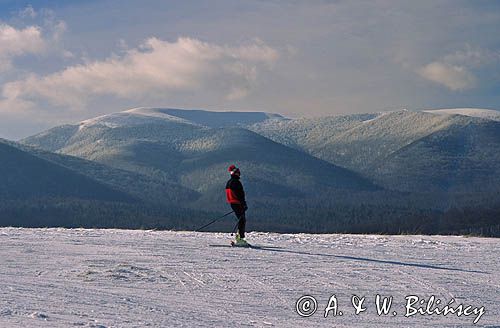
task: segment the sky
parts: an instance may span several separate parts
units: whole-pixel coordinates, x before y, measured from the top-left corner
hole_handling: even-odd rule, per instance
[[[16,140],[58,125],[76,122],[96,116],[142,106],[218,110],[275,112],[290,117],[308,117],[405,109],[457,108],[462,107],[500,109],[500,1],[425,0],[421,1],[315,1],[275,0],[149,1],[110,0],[98,1],[22,1],[0,0],[0,137]]]

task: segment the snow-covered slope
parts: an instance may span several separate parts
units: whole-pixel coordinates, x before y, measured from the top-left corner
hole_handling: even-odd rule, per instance
[[[318,327],[497,327],[500,320],[500,281],[499,240],[490,238],[427,236],[326,235],[249,233],[248,240],[263,249],[228,248],[229,234],[211,233],[105,230],[27,229],[2,228],[0,232],[0,291],[0,327],[9,327]],[[406,296],[415,295],[426,301],[433,295],[441,301],[440,308],[452,301],[455,308],[462,304],[477,309],[484,307],[484,315],[413,315],[405,318]],[[317,312],[310,317],[300,317],[296,311],[296,301],[304,295],[313,296],[317,301]],[[375,300],[377,294],[394,298],[390,314],[377,316]],[[324,311],[332,294],[336,297],[341,315],[324,317]],[[364,298],[365,312],[355,315],[351,300],[353,294]],[[478,324],[472,322],[479,317]]]
[[[423,112],[415,112],[403,110],[373,114],[361,114],[312,119],[306,119],[275,123],[260,123],[250,127],[255,131],[264,135],[278,142],[286,140],[291,144],[315,156],[333,163],[364,173],[369,172],[371,165],[379,159],[384,157],[416,140],[439,130],[445,129],[461,119],[453,116],[434,115]]]
[[[214,128],[243,126],[270,121],[284,121],[288,120],[280,115],[271,113],[257,112],[219,112],[200,110],[191,110],[164,108],[139,107],[115,113],[104,115],[89,119],[73,124],[69,124],[56,127],[24,139],[22,142],[28,144],[36,146],[51,151],[56,151],[62,149],[68,144],[74,143],[74,138],[77,138],[79,132],[83,130],[105,128],[114,128],[139,126],[171,123],[172,126],[178,124],[182,127],[189,125],[196,127],[209,127]]]
[[[480,118],[492,120],[496,121],[500,121],[500,111],[496,110],[483,109],[473,108],[457,108],[453,109],[444,109],[424,110],[424,112],[440,115],[460,115]]]
[[[317,149],[329,143],[337,136],[341,133],[363,123],[369,122],[385,114],[381,113],[373,114],[362,114],[322,117],[318,118],[302,118],[290,120],[270,120],[254,124],[248,128],[277,142],[315,154]]]
[[[163,113],[159,109],[147,108],[135,108],[137,109],[132,109],[121,112],[104,115],[82,121],[78,125],[80,130],[98,125],[105,126],[111,128],[116,128],[126,126],[133,126],[154,123],[160,121],[170,121],[188,124],[194,124],[187,120],[174,116]]]

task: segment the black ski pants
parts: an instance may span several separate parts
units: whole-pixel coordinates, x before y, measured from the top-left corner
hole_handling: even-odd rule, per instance
[[[245,229],[246,223],[245,210],[242,204],[231,204],[231,208],[234,210],[235,214],[238,219],[238,231],[239,235],[241,238],[245,238]]]

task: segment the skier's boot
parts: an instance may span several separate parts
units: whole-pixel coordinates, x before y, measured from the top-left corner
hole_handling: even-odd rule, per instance
[[[238,234],[237,232],[235,240],[236,238],[235,245],[238,246],[249,246],[249,245],[245,239],[240,237],[239,232]]]

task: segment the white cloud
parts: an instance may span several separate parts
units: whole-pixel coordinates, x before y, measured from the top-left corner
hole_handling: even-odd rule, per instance
[[[43,52],[46,47],[46,43],[43,38],[40,28],[35,26],[30,26],[23,29],[17,29],[11,26],[4,24],[0,24],[0,72],[4,71],[12,67],[12,58],[26,54],[37,54]]]
[[[476,77],[463,66],[457,66],[437,61],[429,64],[419,69],[418,72],[424,78],[439,84],[446,86],[449,90],[455,91],[469,89],[475,86],[476,82]]]
[[[121,56],[112,56],[105,60],[68,67],[58,72],[45,76],[31,75],[25,79],[5,84],[2,91],[4,99],[12,101],[16,99],[32,100],[43,99],[55,105],[75,108],[82,107],[91,99],[99,96],[110,95],[126,99],[163,99],[172,93],[182,91],[212,91],[230,100],[245,97],[250,91],[257,79],[259,70],[270,68],[278,57],[278,52],[259,40],[255,40],[249,44],[235,47],[212,44],[189,38],[180,38],[175,42],[169,42],[154,38],[149,38],[140,47],[128,50]]]
[[[27,101],[22,99],[10,98],[6,98],[4,99],[0,99],[0,112],[5,113],[17,113],[30,112],[35,106],[35,104],[29,101]]]
[[[470,89],[477,86],[478,80],[473,70],[489,65],[493,65],[500,61],[500,52],[487,49],[476,48],[466,45],[464,49],[449,54],[418,69],[417,73],[421,76],[426,79],[445,86],[451,90],[456,91]]]

